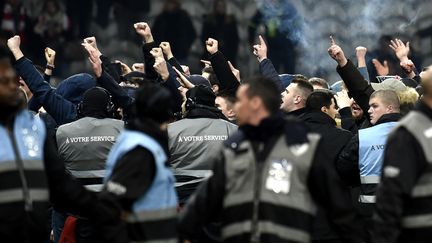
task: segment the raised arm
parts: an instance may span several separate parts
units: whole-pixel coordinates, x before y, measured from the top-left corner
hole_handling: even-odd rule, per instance
[[[260,43],[253,46],[253,50],[254,49],[253,53],[257,58],[259,62],[259,70],[261,75],[270,79],[278,85],[280,92],[284,91],[283,90],[282,83],[279,77],[279,75],[273,65],[270,59],[267,58],[267,51],[268,49],[266,44],[262,36],[260,34],[259,37]]]
[[[218,41],[214,39],[210,38],[206,41],[206,48],[210,55],[209,59],[216,75],[220,83],[220,92],[223,91],[235,94],[240,84],[237,80],[236,76],[232,73],[228,63],[225,57],[218,49]]]
[[[349,93],[364,111],[369,110],[369,97],[374,91],[370,84],[366,81],[351,61],[346,58],[343,51],[341,47],[335,43],[334,39],[332,38],[330,47],[328,50],[329,55],[336,61],[338,65],[337,70],[339,74],[343,80],[348,89]],[[369,117],[369,113],[365,112],[365,116]]]
[[[142,48],[144,60],[144,74],[145,72],[147,78],[150,79],[155,80],[159,77],[158,76],[157,72],[153,69],[153,66],[155,61],[154,57],[150,54],[150,52],[153,48],[157,47],[157,45],[154,40],[151,30],[150,26],[145,22],[139,22],[134,24],[134,27],[137,34],[142,38],[143,42],[143,46]]]
[[[33,96],[55,120],[60,125],[76,120],[76,109],[74,104],[56,93],[54,88],[50,86],[50,84],[46,82],[42,76],[36,69],[30,60],[25,58],[20,48],[20,43],[21,41],[19,36],[14,36],[8,40],[7,44],[14,56],[16,61],[15,68],[19,76],[25,81],[33,95]]]

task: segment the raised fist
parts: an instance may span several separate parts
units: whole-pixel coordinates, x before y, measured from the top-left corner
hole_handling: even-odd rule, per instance
[[[173,54],[171,50],[170,43],[168,42],[161,42],[160,46],[159,46],[162,50],[165,55],[166,55],[168,59],[171,59],[173,56]]]
[[[17,35],[14,36],[8,39],[7,44],[10,50],[13,51],[19,49],[20,49],[20,43],[21,41],[19,36]]]
[[[208,38],[208,40],[206,42],[206,48],[209,53],[212,54],[216,53],[218,50],[218,41],[214,39],[210,38]]]
[[[149,26],[146,22],[137,22],[139,23],[135,23],[134,26],[136,33],[142,37],[143,39],[144,37],[145,42],[148,43],[153,41],[153,37],[151,32],[151,28]]]
[[[48,64],[53,65],[54,65],[55,58],[56,52],[52,49],[48,47],[46,47],[45,50],[45,57]]]

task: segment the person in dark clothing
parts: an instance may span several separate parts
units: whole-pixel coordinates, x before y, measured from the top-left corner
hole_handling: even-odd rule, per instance
[[[368,128],[362,129],[350,140],[343,151],[342,151],[336,164],[338,171],[340,175],[348,185],[355,187],[360,186],[359,207],[365,217],[371,218],[372,214],[372,208],[375,201],[375,196],[376,188],[380,178],[383,158],[383,154],[387,138],[392,128],[396,126],[398,120],[402,117],[399,111],[399,101],[395,92],[390,90],[375,91],[371,96],[369,114],[370,122],[373,126]]]
[[[174,177],[169,169],[168,156],[168,138],[166,130],[167,122],[172,116],[170,92],[156,84],[145,84],[136,92],[136,101],[134,106],[137,112],[136,118],[127,125],[125,130],[121,133],[112,149],[107,161],[107,171],[104,188],[99,197],[104,204],[112,210],[117,217],[110,222],[100,226],[98,235],[101,242],[127,242],[131,241],[150,242],[176,242],[176,216],[177,198],[174,186]]]
[[[104,221],[107,217],[107,213],[101,213],[104,209],[97,205],[96,195],[86,190],[78,182],[73,180],[70,175],[66,173],[63,161],[58,155],[54,140],[55,135],[46,129],[42,121],[23,108],[23,104],[18,87],[18,78],[10,64],[3,61],[0,65],[0,131],[2,139],[0,141],[0,155],[2,195],[0,201],[1,220],[0,237],[4,242],[44,242],[49,234],[47,225],[49,201],[58,205],[66,210],[76,211],[83,215],[95,218],[100,222]],[[15,44],[8,42],[9,47]]]
[[[326,164],[326,151],[318,148],[319,134],[307,134],[307,129],[302,123],[295,120],[286,121],[279,110],[280,100],[277,85],[270,81],[257,78],[248,80],[238,90],[236,108],[240,130],[229,139],[207,159],[213,163],[213,175],[203,183],[189,202],[180,218],[179,232],[187,238],[192,238],[198,227],[218,217],[222,220],[222,234],[223,242],[309,242],[315,209],[315,202],[322,203],[342,237],[348,242],[361,242],[363,237],[362,232],[362,222],[348,206],[350,202],[349,195],[334,189],[334,183],[340,183],[334,169]]]
[[[192,45],[196,37],[196,33],[193,25],[189,15],[185,10],[181,9],[181,4],[179,0],[166,0],[162,13],[157,16],[156,17],[154,24],[152,28],[157,40],[162,41],[167,41],[171,43],[173,49],[173,53],[176,53],[176,56],[180,63],[184,63],[188,57],[190,48]]]
[[[105,163],[111,148],[124,125],[123,121],[113,119],[114,115],[114,107],[109,94],[105,89],[99,87],[95,87],[88,90],[84,93],[83,99],[78,105],[78,120],[59,126],[56,132],[56,140],[59,154],[62,158],[69,173],[80,182],[89,190],[99,192],[102,187],[102,180],[105,174]],[[78,242],[87,242],[92,241],[96,238],[93,233],[93,225],[87,218],[78,216],[76,220],[75,237]],[[52,225],[54,236],[54,242],[58,242],[62,231],[66,227],[70,227],[70,225],[65,224],[67,213],[59,211],[54,204],[53,217],[54,219]],[[82,140],[75,140],[80,137]]]
[[[390,134],[384,154],[384,158],[381,182],[377,191],[377,198],[374,217],[373,238],[373,243],[406,243],[410,242],[423,243],[430,242],[431,236],[430,214],[432,210],[431,180],[431,159],[430,127],[432,120],[432,70],[430,66],[428,70],[421,73],[421,83],[425,92],[422,98],[408,115],[400,121],[400,125]]]
[[[382,83],[369,83],[362,75],[351,61],[346,58],[342,49],[335,43],[332,44],[328,51],[330,55],[338,64],[337,71],[343,80],[348,90],[350,96],[353,97],[356,102],[361,108],[365,112],[369,110],[369,99],[371,94],[375,91],[381,89],[391,89],[397,92],[400,100],[401,112],[404,115],[411,109],[418,98],[418,95],[415,89],[407,87],[399,80],[391,79],[386,80]],[[366,113],[367,120],[369,120],[369,114]]]
[[[198,85],[186,91],[186,100],[184,104],[185,112],[184,119],[169,124],[168,128],[170,156],[169,160],[173,169],[176,179],[176,189],[178,193],[180,205],[183,205],[198,186],[203,181],[211,174],[211,165],[205,158],[215,150],[222,141],[224,141],[237,130],[237,126],[229,122],[220,110],[216,107],[215,102],[216,97],[209,86]]]
[[[288,86],[282,93],[282,103],[280,108],[288,115],[296,116],[297,117],[302,115],[306,111],[305,107],[307,98],[313,91],[313,87],[306,79],[300,78],[295,77]]]
[[[59,86],[58,90],[50,86],[44,79],[29,60],[25,57],[20,48],[20,43],[21,41],[19,36],[14,36],[8,40],[8,45],[16,60],[15,65],[18,75],[22,77],[32,92],[34,97],[54,119],[58,126],[60,125],[74,121],[77,119],[76,105],[81,101],[82,94],[89,88],[94,87],[96,82],[90,74],[77,74],[67,79],[63,85]]]
[[[336,170],[335,163],[340,153],[352,136],[352,133],[346,130],[336,127],[335,117],[337,112],[337,104],[333,94],[328,91],[322,90],[311,92],[306,102],[306,112],[299,118],[304,122],[311,132],[317,133],[321,135],[322,149],[326,150],[329,156],[328,165],[329,166]],[[320,207],[318,207],[317,217],[315,221],[312,236],[313,242],[330,242],[334,243],[338,242],[342,242],[338,234],[333,225],[329,223],[329,217],[324,209]],[[345,191],[348,195],[350,192],[349,188],[343,183],[338,184],[334,184],[340,187],[338,190]]]
[[[235,95],[240,84],[236,77],[232,72],[228,63],[223,53],[218,50],[218,41],[212,38],[208,38],[206,42],[206,49],[209,54],[209,58],[212,67],[217,78],[219,82],[219,87],[218,92],[223,92],[235,96]]]
[[[205,16],[204,17],[204,22],[202,27],[201,36],[201,41],[205,48],[205,43],[208,38],[213,38],[219,41],[220,49],[231,62],[235,65],[236,63],[237,52],[238,50],[239,38],[236,19],[234,15],[227,14],[226,5],[227,4],[225,0],[215,0],[213,3],[213,12]]]

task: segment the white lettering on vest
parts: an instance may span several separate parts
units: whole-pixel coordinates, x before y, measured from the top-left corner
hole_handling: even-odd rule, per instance
[[[116,139],[115,136],[93,136],[89,137],[74,137],[66,138],[66,144],[71,143],[80,143],[99,142],[115,142]]]
[[[180,143],[181,142],[193,142],[212,141],[224,141],[229,137],[226,135],[205,135],[203,136],[179,136],[178,140],[176,140]]]

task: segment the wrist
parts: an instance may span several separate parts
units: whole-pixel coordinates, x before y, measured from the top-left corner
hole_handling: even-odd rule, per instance
[[[406,62],[409,61],[409,60],[408,56],[404,56],[399,59],[401,63],[402,62]]]
[[[23,56],[24,56],[21,50],[19,48],[17,49],[11,49],[11,51],[17,61],[19,59]]]
[[[145,43],[149,43],[154,42],[154,39],[152,35],[146,35],[148,36],[143,36],[143,38],[145,42]]]
[[[169,74],[168,70],[165,71],[160,74],[161,77],[164,82],[168,80],[169,76]]]
[[[167,56],[167,58],[168,60],[174,57],[172,53],[168,53]]]
[[[343,67],[347,64],[348,60],[345,58],[342,59],[337,61],[339,66],[342,67]]]
[[[267,59],[267,56],[262,56],[264,57],[258,57],[258,61],[261,63],[263,60]]]
[[[212,55],[216,53],[217,51],[218,50],[214,51],[213,50],[208,52]]]
[[[46,69],[51,70],[53,70],[55,68],[54,64],[48,63],[46,65]]]

